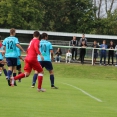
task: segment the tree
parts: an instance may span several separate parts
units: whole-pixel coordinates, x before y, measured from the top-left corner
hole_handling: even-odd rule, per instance
[[[41,26],[43,19],[43,12],[39,9],[41,9],[41,5],[39,1],[37,0],[28,0],[30,1],[26,0],[1,0],[0,5],[1,6],[0,11],[1,16],[0,19],[0,27],[3,28],[9,28],[14,27],[20,29],[37,29],[41,28],[42,24]]]
[[[43,30],[59,31],[64,32],[78,32],[82,33],[82,32],[86,33],[90,33],[90,30],[92,30],[94,17],[93,9],[92,5],[92,0],[58,0],[52,0],[46,1],[48,0],[42,0],[43,7],[45,10],[44,20],[43,25]]]

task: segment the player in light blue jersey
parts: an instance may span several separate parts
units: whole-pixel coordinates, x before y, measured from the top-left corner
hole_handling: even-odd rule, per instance
[[[11,74],[12,76],[12,71],[15,71],[15,73],[13,73],[13,77],[17,76],[16,75],[16,71],[17,61],[18,54],[17,53],[16,46],[22,50],[24,53],[25,51],[24,50],[19,44],[18,38],[15,37],[16,32],[14,28],[10,29],[10,36],[4,39],[2,44],[3,44],[5,51],[5,55],[7,63],[8,69],[7,75],[8,77],[8,85],[11,86],[10,80]]]
[[[0,52],[0,77],[2,73],[2,69],[6,77],[7,80],[7,71],[4,66],[5,62],[6,63],[3,59],[5,59],[3,57],[4,53],[2,52]],[[3,50],[2,42],[1,39],[1,35],[0,37],[0,50]]]
[[[44,58],[43,62],[38,54],[38,60],[40,63],[43,69],[44,66],[48,71],[49,71],[50,75],[51,88],[54,89],[58,89],[54,84],[54,75],[53,68],[52,64],[51,59],[53,59],[53,49],[52,45],[48,40],[47,42],[48,37],[47,33],[43,33],[42,36],[42,38],[40,42],[40,51]],[[35,72],[35,73],[33,77],[32,86],[30,87],[34,88],[35,86],[36,81],[37,77],[37,75],[38,75],[36,71]]]
[[[17,47],[16,46],[17,54],[18,54],[17,61],[17,67],[16,68],[18,72],[18,74],[19,74],[23,73],[21,71],[21,65],[20,58],[23,62],[24,60],[21,56],[21,50]],[[21,79],[19,79],[19,82],[21,82]],[[13,73],[14,73],[14,72],[13,71]]]

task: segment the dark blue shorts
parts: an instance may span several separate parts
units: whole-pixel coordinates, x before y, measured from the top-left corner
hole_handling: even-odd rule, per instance
[[[0,67],[3,67],[4,65],[5,64],[1,64],[0,62]],[[1,59],[0,59],[1,62],[3,60]]]
[[[49,71],[53,70],[53,67],[51,62],[49,61],[39,61],[39,62],[41,65],[43,69],[44,67]]]
[[[8,68],[10,66],[17,66],[17,58],[6,58]]]
[[[98,57],[98,53],[94,53],[94,58],[96,59]]]
[[[17,65],[17,70],[20,70],[21,68],[21,64],[19,65]]]

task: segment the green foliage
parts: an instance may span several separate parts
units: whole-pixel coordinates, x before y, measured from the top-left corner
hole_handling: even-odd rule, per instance
[[[0,11],[1,16],[0,19],[0,27],[5,28],[9,28],[13,27],[21,29],[39,29],[40,26],[41,28],[41,24],[43,16],[43,15],[40,10],[39,7],[40,9],[40,2],[37,0],[2,0],[0,3],[1,8]]]
[[[32,29],[37,30],[35,29],[42,30],[53,31],[64,32],[83,33],[103,34],[116,35],[117,33],[117,10],[116,10],[112,13],[108,12],[107,17],[103,18],[96,18],[96,12],[98,8],[94,6],[92,0],[0,0],[0,7],[1,5],[0,12],[1,16],[0,17],[0,28],[9,28],[13,27],[19,29],[28,29],[28,30]]]

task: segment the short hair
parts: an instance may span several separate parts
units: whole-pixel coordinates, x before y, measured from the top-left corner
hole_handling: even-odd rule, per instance
[[[16,30],[13,28],[11,28],[10,31],[10,35],[13,35],[14,34]]]
[[[40,35],[39,31],[35,31],[33,34],[34,37],[40,37]]]
[[[41,38],[44,39],[46,39],[44,38],[48,36],[48,34],[46,33],[42,33]]]
[[[106,40],[104,40],[102,41],[106,43]]]

